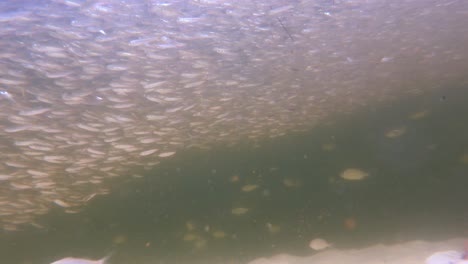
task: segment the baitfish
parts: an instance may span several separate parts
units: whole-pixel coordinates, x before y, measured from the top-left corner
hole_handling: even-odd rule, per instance
[[[51,263],[52,264],[106,264],[109,258],[111,257],[112,253],[103,258],[98,260],[92,260],[84,259],[69,257],[61,259]]]

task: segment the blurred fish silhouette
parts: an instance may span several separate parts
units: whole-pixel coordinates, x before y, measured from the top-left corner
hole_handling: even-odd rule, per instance
[[[58,260],[50,264],[107,264],[108,259],[112,256],[113,253],[110,253],[110,254],[103,258],[98,260],[92,260],[84,259],[69,257]]]

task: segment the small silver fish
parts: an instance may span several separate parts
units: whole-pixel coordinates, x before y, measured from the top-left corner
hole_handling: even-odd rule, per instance
[[[92,260],[75,258],[71,257],[64,258],[51,263],[52,264],[106,264],[108,259],[110,258],[112,254],[110,254],[105,257],[101,259],[97,260]]]

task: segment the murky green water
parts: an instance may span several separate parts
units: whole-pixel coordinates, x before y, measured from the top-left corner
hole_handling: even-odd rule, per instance
[[[82,213],[66,214],[59,207],[38,222],[46,228],[4,234],[0,239],[4,260],[10,263],[47,263],[65,256],[85,256],[98,258],[107,252],[116,252],[110,263],[244,263],[256,257],[284,252],[299,255],[313,254],[307,243],[314,237],[323,237],[339,248],[356,248],[380,242],[393,243],[417,239],[441,239],[466,234],[468,218],[466,203],[468,199],[468,161],[463,158],[468,152],[468,124],[466,120],[468,93],[461,87],[414,98],[404,98],[391,104],[369,107],[356,114],[332,118],[328,123],[308,133],[232,147],[219,146],[210,150],[186,152],[150,171],[142,173],[144,177],[115,185],[110,195],[96,197]],[[348,181],[340,178],[340,172],[349,167],[364,170],[370,176],[358,181]],[[344,225],[345,220],[354,221],[355,226]],[[393,130],[403,131],[397,136],[388,133]]]
[[[216,1],[204,0],[141,1],[137,0],[12,0],[0,1],[0,264],[48,264],[67,256],[98,259],[113,251],[109,264],[191,263],[244,264],[258,257],[285,253],[302,256],[314,254],[309,244],[312,239],[323,238],[338,249],[363,247],[377,243],[396,243],[417,239],[435,240],[467,235],[468,135],[467,111],[468,13],[464,0],[427,1],[331,0]]]

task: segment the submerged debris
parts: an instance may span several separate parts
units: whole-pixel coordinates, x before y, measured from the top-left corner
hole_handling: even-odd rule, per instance
[[[233,208],[231,211],[233,215],[241,215],[246,214],[249,210],[248,208],[240,207],[236,208]]]
[[[384,135],[388,138],[396,138],[401,136],[405,134],[406,132],[406,127],[404,126],[389,130]]]
[[[244,192],[250,192],[256,190],[259,186],[255,184],[247,184],[249,185],[245,185],[241,187],[241,190]]]
[[[362,170],[355,168],[349,168],[345,170],[340,174],[341,179],[352,181],[357,181],[362,180],[368,177],[369,175],[368,173]]]

